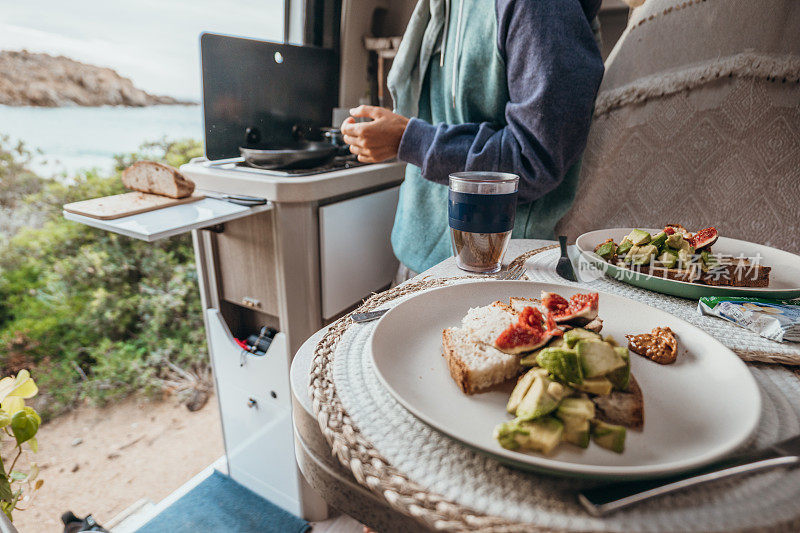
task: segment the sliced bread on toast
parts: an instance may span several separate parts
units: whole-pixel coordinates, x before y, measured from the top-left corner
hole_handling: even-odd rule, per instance
[[[503,382],[517,375],[521,370],[519,356],[505,353],[500,351],[486,343],[476,343],[467,330],[463,328],[449,328],[444,330],[442,335],[443,349],[443,354],[448,364],[450,375],[464,393],[470,394]]]
[[[167,165],[150,161],[140,161],[129,167],[122,174],[122,181],[124,186],[129,189],[178,199],[188,197],[193,193],[195,186],[193,182],[187,179],[175,169]]]

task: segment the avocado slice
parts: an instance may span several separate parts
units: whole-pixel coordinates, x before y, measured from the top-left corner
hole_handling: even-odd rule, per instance
[[[627,391],[629,386],[630,378],[630,357],[628,348],[623,346],[615,346],[614,349],[617,354],[625,361],[625,366],[617,369],[607,374],[606,376],[616,390]]]
[[[537,375],[542,375],[546,377],[548,371],[541,369],[532,369],[525,374],[518,380],[516,385],[511,394],[507,404],[507,411],[512,414],[515,414],[518,406],[530,388],[534,380]]]
[[[529,389],[517,407],[516,412],[517,417],[521,420],[529,420],[542,417],[548,414],[557,408],[562,399],[571,392],[571,389],[559,383],[540,373],[537,373]]]
[[[603,376],[614,370],[625,366],[625,362],[619,354],[615,351],[613,346],[608,343],[602,341],[582,340],[577,343],[575,348],[580,358],[583,374],[585,378],[589,378]]]
[[[565,332],[563,336],[563,341],[566,346],[572,349],[579,340],[601,340],[601,336],[594,332],[581,328],[575,328]]]
[[[590,422],[587,418],[582,420],[577,420],[568,424],[564,421],[564,426],[562,434],[562,441],[576,445],[582,448],[588,448],[590,440]]]
[[[650,233],[643,230],[638,229],[634,229],[626,238],[631,241],[633,245],[639,246],[647,244],[651,241],[651,237]]]
[[[616,252],[618,256],[624,256],[629,250],[633,245],[633,244],[626,236],[620,243],[617,248]]]
[[[684,242],[687,242],[680,233],[674,233],[668,236],[665,242],[667,246],[676,250],[681,249]]]
[[[594,252],[605,260],[608,260],[616,253],[617,247],[612,240],[608,242],[604,243]]]
[[[663,248],[666,242],[668,236],[663,230],[653,237],[649,244],[657,247],[660,253]]]
[[[632,245],[628,250],[623,259],[624,264],[625,263],[630,263],[633,259],[634,256],[638,254],[640,247],[641,246]]]
[[[592,423],[592,437],[595,443],[602,447],[621,454],[624,450],[626,431],[625,427],[606,423],[595,419]]]
[[[649,245],[640,246],[636,252],[632,256],[631,260],[632,264],[637,265],[645,265],[650,263],[653,258],[657,256],[658,252],[658,248],[654,245],[648,244]]]
[[[578,419],[581,420],[592,420],[595,416],[595,406],[594,402],[584,395],[584,397],[572,397],[564,398],[556,411],[556,416],[566,424],[568,420]]]
[[[584,378],[583,383],[579,385],[577,384],[571,384],[571,386],[580,391],[597,395],[610,395],[613,389],[613,383],[606,377],[598,377],[594,378]]]
[[[498,443],[505,448],[515,450],[527,450],[541,452],[545,454],[551,453],[562,440],[563,428],[563,423],[552,417],[548,417],[537,420],[527,421],[517,419],[495,426],[494,436]]]
[[[664,251],[659,255],[656,262],[658,266],[665,268],[674,268],[678,260],[678,252],[666,247],[665,247]]]
[[[683,268],[689,268],[692,262],[693,251],[689,251],[691,250],[684,248],[679,250],[678,251],[678,260]]]
[[[619,258],[625,255],[633,245],[633,244],[626,236],[620,243],[617,248],[616,253]]]
[[[536,360],[539,366],[547,370],[557,379],[565,383],[582,383],[583,379],[580,362],[577,353],[572,350],[564,348],[544,348],[537,356]]]
[[[584,448],[588,447],[590,436],[590,425],[589,421],[595,417],[595,405],[591,400],[585,397],[577,398],[570,397],[563,400],[556,411],[556,417],[560,419],[564,425],[564,430],[562,436],[562,440]]]
[[[547,345],[532,352],[519,360],[522,366],[534,366],[538,365],[536,358],[541,351],[547,348],[555,348],[564,346],[564,342],[562,336],[557,336],[552,339]]]

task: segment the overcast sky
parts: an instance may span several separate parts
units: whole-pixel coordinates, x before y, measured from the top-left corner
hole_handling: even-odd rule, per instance
[[[83,62],[115,68],[121,75],[131,78],[137,86],[153,93],[200,100],[199,35],[203,30],[280,41],[283,35],[283,0],[0,0],[0,50],[28,50],[66,56]]]

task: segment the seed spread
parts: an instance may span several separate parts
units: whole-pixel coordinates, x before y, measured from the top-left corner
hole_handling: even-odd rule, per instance
[[[659,364],[671,364],[677,359],[677,340],[674,334],[669,327],[655,327],[650,334],[630,335],[625,335],[629,342],[628,347],[631,351],[648,358]]]

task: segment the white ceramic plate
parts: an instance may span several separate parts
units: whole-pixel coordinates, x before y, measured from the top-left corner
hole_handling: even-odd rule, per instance
[[[714,253],[736,256],[761,257],[761,265],[771,266],[769,287],[720,287],[667,279],[643,274],[613,265],[605,261],[593,252],[597,245],[612,237],[617,244],[634,228],[614,228],[583,233],[576,241],[576,246],[588,260],[611,276],[630,284],[658,292],[686,298],[698,299],[703,296],[745,296],[789,299],[800,297],[800,257],[785,251],[745,241],[720,236],[712,248]],[[661,230],[645,229],[653,235]]]
[[[625,334],[649,332],[656,326],[669,326],[679,337],[679,355],[675,364],[663,366],[632,353],[632,371],[642,388],[645,402],[645,426],[642,432],[628,430],[624,454],[615,454],[592,443],[585,450],[563,443],[552,456],[506,450],[492,438],[494,425],[512,418],[505,410],[510,388],[471,395],[464,395],[451,378],[442,354],[441,335],[444,328],[458,325],[468,309],[514,296],[539,297],[542,290],[553,291],[568,297],[577,291],[564,286],[520,281],[491,281],[459,284],[420,293],[390,310],[377,325],[370,344],[371,353],[379,378],[397,400],[422,421],[470,447],[521,468],[552,471],[570,475],[612,478],[635,478],[661,476],[697,467],[721,458],[745,442],[757,426],[761,401],[757,385],[744,363],[732,352],[705,332],[665,312],[616,295],[600,293],[599,315],[604,321],[603,333],[623,341]]]

